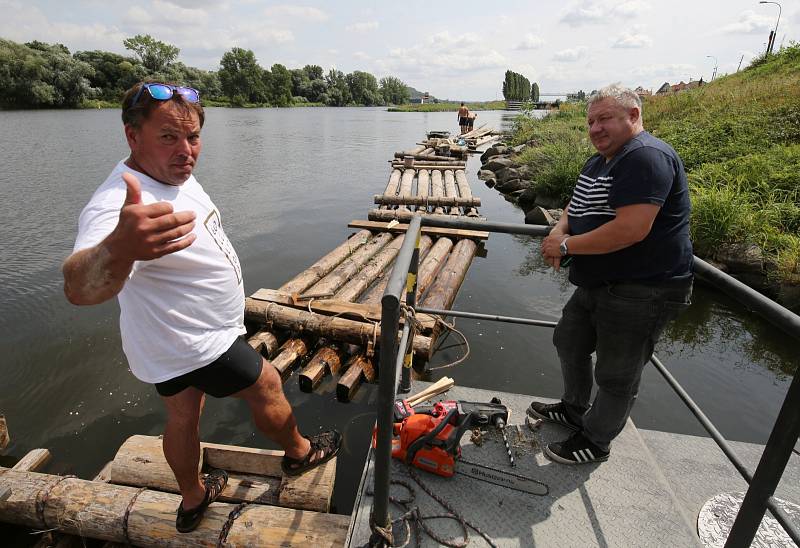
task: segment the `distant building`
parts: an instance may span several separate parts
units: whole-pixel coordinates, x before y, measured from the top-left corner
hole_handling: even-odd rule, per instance
[[[651,90],[644,89],[642,86],[638,86],[634,91],[639,95],[639,97],[651,96],[652,94]]]
[[[674,93],[678,93],[687,90],[699,87],[705,84],[702,78],[699,80],[694,80],[690,79],[689,83],[681,81],[677,84],[670,85],[667,81],[656,91],[656,95],[664,95]]]

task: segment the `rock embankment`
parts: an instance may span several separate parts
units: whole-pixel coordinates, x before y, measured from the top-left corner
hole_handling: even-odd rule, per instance
[[[482,166],[478,174],[479,179],[483,180],[490,188],[494,188],[505,195],[507,199],[517,204],[525,213],[525,223],[532,224],[554,225],[563,213],[563,204],[558,199],[543,195],[537,195],[533,189],[533,183],[530,170],[527,166],[518,164],[514,158],[514,154],[521,152],[527,145],[523,144],[511,147],[503,143],[497,143],[485,151],[481,156]]]
[[[515,162],[515,155],[526,148],[525,144],[512,147],[500,142],[487,149],[481,156],[482,166],[477,175],[488,187],[498,189],[508,200],[517,204],[524,211],[526,224],[554,225],[563,213],[563,204],[556,198],[544,195],[537,195],[533,188],[533,181],[529,167]],[[795,311],[800,310],[800,283],[781,282],[775,272],[777,267],[765,258],[761,248],[755,245],[726,244],[718,247],[705,260],[749,286],[767,295],[783,305]]]

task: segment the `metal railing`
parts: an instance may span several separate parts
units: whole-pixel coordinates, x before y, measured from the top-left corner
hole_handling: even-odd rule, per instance
[[[410,223],[382,299],[382,304],[377,421],[374,498],[371,520],[374,525],[389,528],[389,494],[393,408],[398,386],[397,371],[402,370],[401,389],[408,391],[410,384],[410,359],[406,345],[413,337],[412,322],[404,322],[398,347],[398,336],[403,286],[405,282],[407,303],[413,307],[416,290],[416,276],[419,260],[419,242],[422,225],[435,227],[536,236],[546,236],[551,228],[547,226],[489,222],[443,217],[422,217],[416,214]],[[650,360],[720,448],[749,486],[724,548],[744,548],[750,546],[767,508],[794,542],[800,546],[800,530],[778,504],[774,494],[800,434],[800,376],[794,376],[756,469],[752,474],[728,442],[658,358],[654,354]],[[800,317],[792,312],[695,256],[694,271],[697,276],[709,282],[796,339],[800,340]],[[417,306],[415,311],[438,315],[549,327],[554,328],[557,322],[450,310],[431,309]]]

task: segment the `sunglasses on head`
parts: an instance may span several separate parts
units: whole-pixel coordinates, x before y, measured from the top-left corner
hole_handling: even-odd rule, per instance
[[[146,88],[150,95],[154,99],[164,101],[171,99],[176,92],[187,101],[193,103],[199,103],[199,90],[190,87],[176,86],[167,84],[157,83],[145,83],[140,88],[134,97],[130,107],[134,107]]]

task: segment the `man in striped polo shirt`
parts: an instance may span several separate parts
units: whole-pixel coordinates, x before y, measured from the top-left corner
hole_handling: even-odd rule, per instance
[[[642,371],[667,323],[689,306],[692,287],[692,248],[689,236],[690,202],[683,163],[672,147],[643,130],[641,98],[633,91],[613,83],[589,98],[587,116],[589,138],[597,151],[583,167],[566,212],[542,243],[541,254],[557,270],[566,256],[573,257],[568,278],[577,287],[564,309],[553,338],[560,360],[565,390],[559,403],[533,402],[527,411],[530,415],[560,424],[574,431],[566,441],[548,444],[544,453],[554,461],[569,464],[603,461],[609,458],[611,441],[622,431],[637,395]],[[590,402],[594,376],[598,386],[595,400]],[[597,354],[593,372],[591,353]]]

